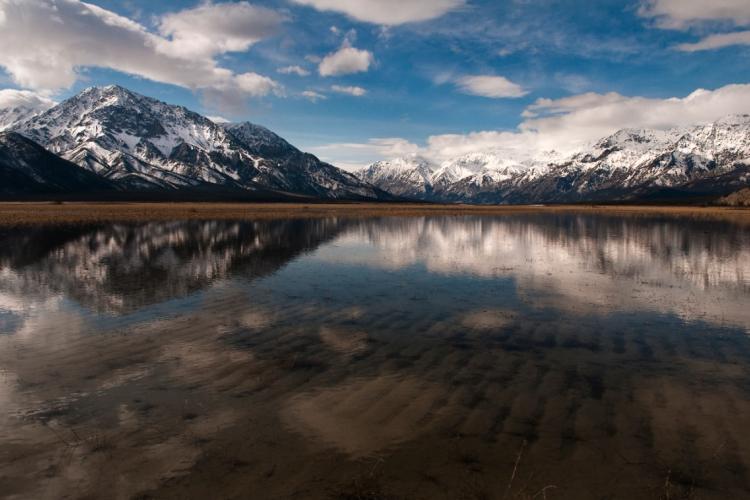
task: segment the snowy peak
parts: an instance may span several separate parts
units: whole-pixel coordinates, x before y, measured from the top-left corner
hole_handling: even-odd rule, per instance
[[[415,197],[423,196],[432,190],[431,178],[433,173],[433,166],[425,159],[418,156],[410,156],[391,160],[379,161],[362,170],[359,174],[360,178],[389,192],[398,196]]]
[[[593,148],[597,150],[631,150],[635,149],[640,150],[647,150],[656,147],[664,147],[679,134],[679,131],[661,131],[646,129],[622,129],[599,141]]]
[[[434,185],[443,189],[448,189],[453,185],[460,182],[481,186],[499,182],[522,174],[533,167],[540,169],[544,168],[545,162],[529,158],[521,160],[515,159],[503,152],[479,152],[466,154],[455,159],[444,162],[434,174],[432,180]]]
[[[416,156],[409,156],[376,162],[365,170],[374,175],[389,176],[399,177],[398,176],[415,174],[428,181],[433,172],[433,168],[432,164],[422,157]]]
[[[259,125],[248,122],[240,123],[224,123],[220,125],[223,128],[239,139],[248,150],[257,155],[262,156],[276,155],[300,151],[285,140],[267,128]]]

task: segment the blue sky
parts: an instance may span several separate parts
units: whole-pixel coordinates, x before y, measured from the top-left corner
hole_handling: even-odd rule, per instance
[[[556,139],[537,147],[561,148],[567,143],[591,138],[598,130],[583,133],[580,113],[600,109],[594,124],[604,133],[620,125],[618,117],[644,114],[663,105],[668,119],[619,119],[626,126],[671,126],[690,119],[714,119],[720,110],[750,112],[745,86],[750,72],[750,2],[739,0],[637,0],[561,1],[409,0],[305,0],[201,3],[194,0],[92,0],[87,5],[73,0],[0,0],[0,44],[15,43],[0,58],[0,87],[29,90],[58,101],[92,85],[117,83],[139,92],[210,115],[264,124],[297,145],[347,168],[384,157],[416,152],[439,159],[475,148],[508,147],[529,142],[518,131],[550,132]],[[697,103],[685,101],[676,108],[667,99],[687,97],[699,88],[714,92]],[[81,28],[104,23],[82,39]],[[558,133],[564,127],[581,132],[570,136]],[[204,72],[218,73],[208,81],[199,74]],[[54,26],[49,24],[50,12],[57,12]],[[255,75],[244,81],[236,75]],[[611,123],[600,117],[612,114]],[[49,63],[49,71],[38,70]]]

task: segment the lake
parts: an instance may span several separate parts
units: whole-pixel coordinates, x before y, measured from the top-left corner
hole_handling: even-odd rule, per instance
[[[454,216],[232,220],[38,225],[0,228],[0,496],[10,498],[318,498],[369,499],[742,498],[750,493],[750,224],[732,220],[645,214],[629,215],[531,212],[496,216]]]

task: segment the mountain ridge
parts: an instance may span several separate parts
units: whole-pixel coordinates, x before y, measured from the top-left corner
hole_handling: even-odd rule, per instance
[[[426,181],[430,188],[417,193],[420,200],[438,202],[503,203],[557,203],[595,201],[631,201],[641,199],[656,199],[660,196],[720,196],[750,184],[750,115],[729,115],[712,123],[662,130],[626,128],[602,138],[583,150],[562,159],[542,156],[517,160],[496,152],[474,152],[430,167],[432,174]],[[378,187],[396,192],[415,191],[416,185],[394,185],[393,179],[388,183],[371,174],[372,165],[360,171],[360,176]],[[408,183],[411,173],[404,171],[400,173],[402,183]]]
[[[207,190],[291,194],[327,199],[388,199],[389,195],[354,176],[299,150],[266,128],[251,124],[219,124],[182,106],[171,105],[115,85],[103,87],[91,87],[51,108],[14,125],[12,129],[36,142],[58,156],[102,177],[116,185],[120,191],[156,191]],[[250,130],[259,137],[253,137],[241,130]]]

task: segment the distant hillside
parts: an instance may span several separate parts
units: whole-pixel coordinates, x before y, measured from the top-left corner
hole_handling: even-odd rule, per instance
[[[750,207],[750,188],[745,188],[741,190],[719,199],[718,203],[722,205],[735,206]]]

